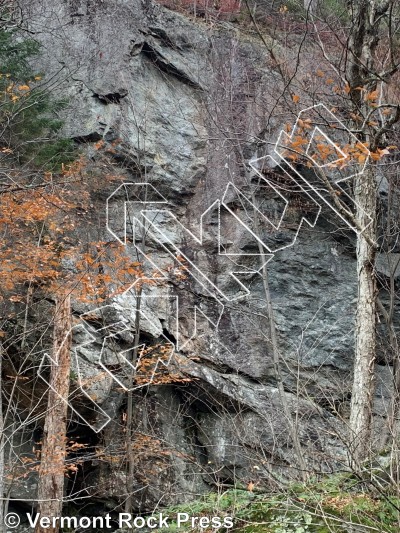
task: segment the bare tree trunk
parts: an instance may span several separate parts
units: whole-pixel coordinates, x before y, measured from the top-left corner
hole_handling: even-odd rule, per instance
[[[62,509],[64,489],[64,475],[66,448],[67,409],[67,400],[69,392],[71,345],[71,307],[69,294],[57,297],[54,324],[53,352],[50,373],[50,389],[48,395],[48,406],[46,415],[39,473],[38,498],[38,512],[43,516],[51,518],[62,516]],[[59,526],[43,528],[38,524],[35,529],[35,533],[59,533]]]
[[[124,508],[126,512],[130,513],[132,509],[133,499],[132,491],[134,480],[134,466],[135,454],[133,448],[133,391],[129,389],[127,397],[127,411],[126,434],[127,471],[126,477],[127,495]],[[142,294],[142,288],[140,285],[137,290],[136,300],[135,329],[134,348],[132,356],[132,363],[135,367],[137,363],[140,334],[140,314]],[[132,387],[134,375],[130,380],[129,386]]]
[[[371,445],[372,406],[374,393],[374,367],[376,351],[376,323],[377,289],[375,273],[376,211],[376,201],[377,191],[375,166],[370,163],[362,175],[355,178],[354,187],[354,197],[357,208],[356,219],[359,228],[369,226],[357,237],[357,259],[358,293],[356,316],[354,372],[350,416],[350,450],[353,467],[358,467],[363,460],[367,458]],[[376,90],[377,82],[371,74],[375,69],[374,55],[379,39],[379,26],[382,16],[388,8],[389,1],[360,0],[349,4],[352,22],[348,45],[348,53],[347,78],[349,86],[349,93],[354,113],[361,113],[366,117],[370,111],[368,105],[360,90],[361,86],[367,93]],[[372,150],[378,139],[371,136],[366,130],[359,134],[360,141],[368,143]],[[372,218],[372,223],[368,225]]]
[[[274,314],[269,284],[269,278],[267,264],[267,258],[262,244],[258,241],[258,247],[261,263],[262,261],[262,278],[268,316],[270,340],[270,344],[272,352],[275,377],[283,410],[294,449],[296,458],[302,479],[306,481],[308,477],[307,465],[301,447],[297,423],[293,419],[291,409],[284,388],[283,378],[281,368],[281,356],[278,343],[278,339]],[[253,216],[254,230],[258,238],[261,239],[261,233],[257,211],[253,208]],[[257,200],[253,191],[252,198],[252,202],[254,206],[258,207]]]
[[[126,457],[127,461],[126,478],[127,497],[125,501],[124,510],[128,513],[132,512],[133,500],[133,492],[135,461],[135,453],[133,447],[134,436],[133,419],[133,391],[129,390],[127,396],[126,440]],[[140,335],[141,313],[142,298],[143,287],[141,281],[135,289],[136,293],[135,328],[134,345],[131,362],[134,367],[137,365]],[[146,231],[144,226],[142,226],[141,241],[138,247],[139,252],[137,258],[139,262],[144,254],[146,243]],[[132,388],[136,371],[133,371],[129,381],[129,387]],[[147,201],[147,191],[144,199]],[[146,209],[146,203],[143,204]]]
[[[305,11],[306,10],[308,15],[312,17],[316,14],[316,10],[318,6],[318,0],[304,0],[303,4],[304,6]]]
[[[350,420],[352,460],[356,466],[367,457],[370,449],[370,440],[372,413],[372,406],[374,391],[374,369],[376,349],[376,307],[377,289],[375,275],[375,249],[369,242],[376,242],[376,186],[374,169],[370,167],[364,174],[356,178],[355,189],[355,200],[358,207],[357,219],[359,224],[364,227],[368,224],[367,213],[371,216],[373,221],[357,239],[357,260],[358,294],[356,316],[356,337],[353,386],[352,392]],[[370,237],[367,240],[364,235]]]

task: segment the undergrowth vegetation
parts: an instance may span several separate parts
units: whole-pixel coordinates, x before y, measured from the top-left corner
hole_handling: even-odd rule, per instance
[[[305,483],[294,483],[282,492],[257,493],[246,490],[231,489],[218,493],[212,493],[197,501],[166,509],[165,513],[171,516],[181,513],[186,513],[192,516],[224,517],[229,516],[233,518],[234,526],[230,531],[241,533],[317,533],[362,532],[397,533],[400,529],[400,498],[389,491],[378,491],[357,476],[347,472],[332,475]],[[180,524],[179,529],[176,523],[172,522],[167,531],[193,532],[202,530]]]

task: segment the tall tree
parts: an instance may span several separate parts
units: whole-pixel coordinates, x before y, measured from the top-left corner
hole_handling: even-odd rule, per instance
[[[70,377],[71,339],[71,299],[70,294],[57,294],[54,318],[53,344],[50,369],[50,389],[48,393],[48,404],[45,421],[38,486],[38,511],[42,517],[57,517],[62,516],[62,508],[63,504],[65,467],[68,400]],[[47,532],[56,533],[60,530],[58,526],[42,527],[39,522],[35,529],[35,533],[43,533]]]
[[[339,146],[347,155],[348,161],[358,173],[351,185],[356,212],[350,212],[348,206],[342,199],[340,190],[335,190],[335,182],[329,175],[329,167],[316,169],[305,148],[308,144],[307,129],[311,132],[315,126],[330,128],[329,122],[317,118],[298,130],[300,135],[292,139],[287,157],[300,166],[314,168],[315,174],[331,203],[358,231],[356,244],[358,293],[356,311],[354,369],[349,426],[350,432],[349,448],[353,465],[357,466],[367,457],[371,447],[372,404],[374,393],[374,371],[376,352],[377,299],[378,293],[375,266],[378,236],[377,219],[377,190],[379,161],[388,151],[389,135],[400,118],[400,110],[392,86],[397,80],[400,64],[397,59],[398,24],[400,15],[398,3],[394,0],[338,0],[333,11],[325,2],[305,2],[304,35],[300,41],[294,66],[279,56],[279,49],[276,43],[278,33],[269,28],[265,30],[256,21],[253,13],[249,10],[254,25],[271,58],[272,62],[282,79],[282,90],[278,94],[273,110],[283,102],[293,101],[292,113],[297,115],[300,101],[304,107],[321,102],[333,110],[354,136],[346,140],[346,132],[339,129]],[[318,66],[312,91],[309,82],[312,74],[304,78],[304,69],[311,56]],[[319,157],[331,157],[332,144],[321,141]],[[370,150],[371,156],[366,168],[362,147]]]
[[[363,120],[361,128],[354,123],[359,139],[368,146],[373,153],[380,149],[385,135],[400,118],[399,106],[393,105],[394,110],[385,115],[376,111],[392,109],[386,102],[385,86],[398,71],[399,66],[395,58],[393,37],[396,2],[385,0],[358,0],[350,3],[351,27],[347,45],[347,64],[346,75],[351,106],[350,112],[354,116],[361,116]],[[356,339],[350,421],[352,457],[356,465],[368,456],[370,449],[370,440],[376,352],[376,336],[377,292],[375,265],[377,234],[376,224],[377,186],[378,181],[375,163],[371,162],[366,171],[357,177],[354,184],[354,197],[357,207],[356,219],[359,225],[367,228],[357,238],[357,259],[358,293],[356,317]],[[380,43],[387,43],[389,52],[386,68],[382,72],[377,55],[377,48]],[[373,222],[368,224],[368,218]]]

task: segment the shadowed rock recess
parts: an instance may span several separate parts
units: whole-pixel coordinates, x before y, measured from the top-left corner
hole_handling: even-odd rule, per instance
[[[282,400],[286,401],[299,435],[303,457],[309,471],[326,472],[345,466],[348,460],[345,440],[352,376],[355,298],[357,294],[354,237],[349,230],[331,231],[338,222],[324,209],[314,228],[304,224],[293,246],[283,247],[292,242],[305,208],[299,203],[289,209],[284,226],[273,233],[266,223],[260,229],[262,238],[280,249],[268,264],[269,284],[280,349],[280,371],[286,397],[281,396],[270,343],[269,322],[263,279],[255,272],[262,266],[256,239],[230,213],[243,214],[243,205],[231,186],[225,195],[225,207],[211,209],[203,219],[203,240],[201,244],[190,237],[169,213],[156,215],[162,236],[149,232],[144,246],[153,263],[163,270],[171,263],[171,250],[177,246],[208,278],[187,276],[144,291],[141,339],[152,346],[164,339],[176,342],[174,296],[179,299],[179,345],[170,367],[181,377],[164,384],[143,386],[134,390],[135,450],[134,510],[141,513],[196,498],[215,487],[246,486],[251,480],[258,487],[274,487],[283,479],[299,479],[299,464]],[[44,44],[39,67],[47,76],[58,75],[57,92],[68,99],[64,135],[77,141],[88,159],[88,170],[93,180],[94,226],[104,242],[114,240],[105,225],[106,201],[121,182],[149,183],[166,199],[166,204],[147,203],[146,209],[166,209],[186,227],[199,236],[201,215],[218,199],[222,200],[229,182],[248,195],[253,181],[249,160],[270,153],[285,119],[292,120],[296,117],[270,118],[271,94],[280,85],[260,41],[244,33],[240,34],[227,19],[213,26],[145,0],[20,0],[25,25]],[[127,396],[107,372],[90,389],[111,420],[98,434],[71,414],[70,436],[86,443],[85,460],[79,462],[79,474],[66,490],[90,499],[92,510],[113,509],[122,503],[126,492],[124,416]],[[122,318],[125,330],[111,340],[123,350],[133,341],[135,297],[128,294],[117,297],[104,316],[110,325]],[[81,372],[88,379],[99,374],[98,361],[104,338],[98,330],[94,339],[83,329],[74,334]],[[391,366],[377,365],[376,427],[379,432],[391,393],[389,389]],[[238,257],[218,255],[218,215],[221,229],[221,250],[245,255],[239,264],[249,271],[240,278],[249,289],[248,297],[239,298],[242,288],[230,274]],[[110,199],[109,218],[116,234],[122,236],[125,195],[121,192]],[[11,484],[12,498],[35,499],[36,482],[34,473]],[[279,198],[267,187],[256,193],[266,215],[276,217],[280,209]],[[24,430],[18,453],[29,457],[35,437]],[[114,345],[104,351],[109,368],[117,364]],[[131,202],[127,208],[132,215],[139,216],[140,204]],[[74,314],[86,312],[90,307],[75,303]],[[225,295],[214,299],[210,281]],[[110,181],[106,175],[111,167],[120,180]],[[377,261],[381,274],[385,276],[385,259]],[[113,150],[96,149],[95,144],[101,141]],[[101,423],[89,414],[94,429]],[[82,397],[77,408],[86,411]],[[137,257],[131,243],[133,261]]]

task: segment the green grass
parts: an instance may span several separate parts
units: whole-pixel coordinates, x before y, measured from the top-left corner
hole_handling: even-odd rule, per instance
[[[398,496],[373,493],[364,483],[350,473],[339,473],[305,483],[294,483],[284,492],[264,494],[255,494],[244,490],[232,489],[219,494],[213,493],[195,501],[166,509],[162,511],[171,517],[169,532],[189,532],[201,531],[201,528],[193,528],[189,525],[181,525],[180,529],[172,519],[178,513],[186,513],[190,516],[226,517],[231,516],[234,520],[234,529],[220,528],[219,532],[233,531],[237,533],[337,533],[342,532],[367,533],[398,533],[400,529],[400,514],[396,507],[400,508],[400,500]]]

